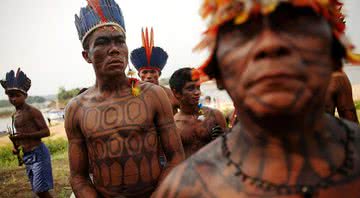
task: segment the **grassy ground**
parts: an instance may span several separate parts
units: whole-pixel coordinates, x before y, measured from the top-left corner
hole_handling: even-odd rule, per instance
[[[25,166],[18,167],[16,158],[11,153],[11,145],[0,146],[0,197],[23,198],[31,198],[35,196],[31,191],[31,187],[25,172]],[[44,141],[49,149],[51,153],[52,159],[52,169],[54,181],[54,189],[52,193],[55,197],[63,198],[70,196],[71,190],[68,179],[69,179],[69,168],[67,152],[67,142],[64,138],[60,138],[53,140],[50,139]]]

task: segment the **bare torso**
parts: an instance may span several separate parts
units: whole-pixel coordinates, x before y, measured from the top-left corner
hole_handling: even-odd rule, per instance
[[[154,124],[154,115],[151,108],[150,101],[146,101],[144,97],[136,97],[129,95],[121,97],[114,97],[105,101],[96,100],[90,95],[82,97],[81,105],[78,110],[79,125],[86,139],[90,165],[93,173],[96,189],[105,195],[112,196],[122,195],[151,192],[157,184],[158,179],[160,175],[160,168],[158,158],[158,139]],[[143,91],[143,95],[147,95],[152,89],[148,87]]]
[[[174,116],[175,122],[181,136],[182,141],[186,157],[186,158],[190,156],[201,148],[207,144],[212,141],[210,131],[217,125],[221,125],[221,127],[225,128],[223,121],[214,114],[216,110],[205,107],[202,107],[204,115],[193,115],[183,114],[181,111]]]
[[[92,197],[95,193],[90,186],[96,189],[96,194],[100,194],[104,197],[149,197],[156,187],[165,170],[160,168],[159,159],[159,131],[162,142],[166,156],[169,160],[167,168],[174,165],[174,162],[178,160],[178,152],[183,155],[182,147],[178,147],[180,142],[180,138],[172,139],[176,134],[174,123],[172,119],[170,106],[167,100],[161,99],[165,93],[155,85],[148,83],[141,83],[141,95],[135,97],[131,93],[130,88],[106,97],[100,97],[94,86],[73,100],[67,109],[66,122],[66,128],[70,144],[69,148],[70,166],[73,175],[71,181],[72,186],[76,194],[80,197]],[[93,185],[87,183],[86,177],[89,169],[93,174]],[[89,185],[88,189],[83,189],[82,184]],[[161,113],[158,107],[163,108]]]
[[[340,197],[353,198],[360,197],[360,132],[356,125],[347,123],[347,126],[354,132],[355,140],[350,143],[351,154],[353,161],[353,169],[348,169],[347,174],[342,174],[338,173],[322,184],[329,185],[325,187],[316,188],[315,192],[306,196],[299,193],[286,194],[287,188],[276,188],[265,182],[260,183],[258,177],[263,181],[269,181],[275,183],[285,184],[292,183],[301,183],[305,184],[318,183],[323,178],[328,176],[328,172],[329,166],[334,165],[338,167],[345,163],[343,154],[338,154],[334,146],[334,152],[330,154],[325,154],[330,157],[327,163],[317,159],[310,159],[310,163],[304,163],[304,158],[286,153],[276,156],[268,156],[267,153],[252,155],[258,151],[250,149],[246,150],[233,138],[234,132],[227,135],[227,144],[230,149],[236,148],[241,149],[241,155],[230,154],[232,160],[238,162],[243,159],[242,171],[251,176],[253,178],[245,177],[240,174],[236,174],[237,170],[233,164],[229,165],[229,158],[225,156],[224,149],[224,138],[219,138],[188,159],[174,170],[168,177],[160,188],[158,194],[154,197],[167,197],[171,198],[176,197],[206,197],[212,198],[223,197],[256,198],[265,197],[304,198],[302,197],[323,198],[336,198]],[[346,128],[335,124],[329,124],[330,133],[339,138],[344,137]],[[300,185],[298,191],[309,190]],[[271,186],[268,191],[264,190],[266,185]],[[239,130],[239,126],[235,125],[234,130]],[[262,161],[260,156],[267,156]],[[340,145],[339,148],[344,147]]]
[[[21,110],[17,110],[13,116],[14,120],[14,126],[16,130],[16,135],[20,135],[29,134],[36,132],[37,132],[43,129],[36,123],[35,118],[34,111],[36,111],[36,113],[41,115],[40,111],[29,105],[25,105],[27,106],[25,108]],[[31,137],[27,138],[23,138],[16,140],[16,142],[23,150],[23,152],[28,152],[32,150],[36,147],[41,143],[41,138],[37,137]],[[44,123],[44,127],[48,127]]]

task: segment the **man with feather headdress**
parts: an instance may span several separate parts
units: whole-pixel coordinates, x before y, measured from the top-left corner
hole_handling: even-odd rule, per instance
[[[207,61],[199,68],[200,72],[194,76],[203,80],[215,78],[219,87],[225,88],[232,99],[237,110],[237,121],[229,133],[209,144],[174,169],[163,182],[155,197],[207,197],[258,198],[262,197],[283,198],[356,198],[360,197],[360,129],[356,123],[334,117],[325,113],[325,96],[333,71],[340,70],[342,65],[337,63],[343,60],[359,64],[360,56],[353,53],[353,46],[346,39],[340,0],[204,0],[201,12],[204,18],[210,18],[208,28],[204,35],[204,39],[198,47],[210,49],[210,55]]]
[[[161,73],[163,69],[166,64],[168,57],[168,55],[165,50],[160,47],[154,45],[154,37],[153,28],[151,28],[149,36],[148,29],[147,27],[144,32],[142,29],[142,40],[143,46],[139,48],[135,49],[131,52],[130,57],[132,63],[138,72],[138,74],[142,81],[143,81],[159,85],[159,80]],[[179,102],[174,96],[171,90],[167,87],[161,86],[164,90],[169,98],[172,105],[174,116],[178,110],[179,106]]]
[[[70,182],[76,197],[149,197],[155,189],[160,181],[165,177],[170,170],[184,159],[184,153],[180,138],[175,128],[170,102],[163,89],[157,85],[141,82],[133,78],[128,78],[125,73],[128,62],[128,49],[126,43],[126,34],[124,20],[121,9],[114,0],[88,0],[88,6],[81,8],[80,16],[75,15],[75,24],[79,34],[79,38],[83,45],[83,57],[88,63],[92,64],[96,77],[95,85],[89,88],[69,102],[66,108],[65,119],[65,127],[69,143],[69,159],[71,176]],[[162,147],[167,160],[166,166],[162,168],[158,160],[160,146]],[[89,178],[89,169],[93,176],[93,182]]]
[[[32,191],[42,198],[52,197],[48,190],[53,189],[53,181],[50,154],[48,148],[42,143],[41,138],[50,136],[50,133],[48,127],[41,112],[33,106],[27,104],[25,101],[27,97],[27,93],[31,86],[31,80],[19,68],[16,73],[12,70],[6,74],[6,79],[0,81],[2,86],[5,90],[5,92],[8,96],[10,103],[15,107],[16,111],[12,117],[12,127],[11,125],[12,134],[10,138],[14,143],[14,145],[19,146],[23,152],[23,161],[26,167],[26,173],[32,186]],[[14,154],[18,154],[19,150],[14,147]]]

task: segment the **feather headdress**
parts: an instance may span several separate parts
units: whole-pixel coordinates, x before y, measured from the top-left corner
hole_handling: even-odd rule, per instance
[[[142,47],[136,49],[131,52],[130,57],[131,61],[135,68],[139,71],[143,69],[154,69],[160,71],[161,71],[166,64],[168,58],[168,54],[160,47],[155,47],[154,44],[154,35],[153,28],[151,28],[149,36],[148,28],[145,28],[145,32],[143,28],[142,31]]]
[[[81,8],[79,16],[75,14],[75,23],[78,33],[80,41],[83,43],[87,37],[91,33],[95,30],[100,27],[107,26],[113,26],[119,30],[125,33],[125,24],[123,15],[121,9],[118,5],[114,0],[87,0],[88,6]]]
[[[18,68],[16,75],[15,76],[15,72],[12,70],[6,74],[6,76],[5,80],[0,80],[0,83],[5,90],[6,95],[9,92],[7,91],[16,90],[23,92],[21,93],[27,94],[27,91],[30,89],[31,85],[31,80],[27,77],[25,73]]]
[[[208,28],[203,34],[203,40],[196,46],[194,50],[201,50],[205,48],[210,49],[210,56],[199,69],[201,75],[205,76],[207,66],[212,63],[214,56],[217,35],[220,26],[228,22],[232,22],[236,25],[245,23],[250,17],[252,15],[260,14],[265,15],[272,13],[281,3],[287,3],[297,7],[309,7],[326,19],[332,28],[333,34],[343,46],[346,51],[346,55],[345,59],[349,62],[355,64],[360,64],[360,55],[353,53],[354,46],[347,40],[345,33],[345,29],[344,16],[341,12],[342,6],[343,4],[338,0],[203,0],[203,3],[200,12],[203,19],[209,19]]]

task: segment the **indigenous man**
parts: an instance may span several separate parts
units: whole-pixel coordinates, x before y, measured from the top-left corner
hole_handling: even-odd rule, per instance
[[[148,30],[146,27],[145,32],[142,29],[142,36],[143,46],[132,51],[130,57],[132,63],[137,70],[138,74],[142,81],[143,81],[159,85],[159,79],[162,70],[166,64],[168,58],[168,54],[160,47],[155,47],[153,41],[154,43],[154,37],[153,30],[151,27],[150,35],[148,34]],[[169,98],[172,105],[174,115],[176,113],[179,107],[179,103],[175,97],[170,89],[161,85],[164,90]]]
[[[16,111],[12,118],[13,127],[14,127],[16,131],[15,135],[10,136],[12,141],[21,148],[24,154],[23,156],[23,160],[26,167],[26,172],[31,184],[32,191],[42,198],[52,197],[48,190],[53,189],[53,181],[50,154],[48,148],[42,143],[41,138],[50,136],[50,133],[48,127],[44,118],[39,110],[32,106],[27,104],[25,101],[27,97],[27,92],[31,86],[31,81],[19,68],[16,73],[12,70],[6,74],[6,80],[1,82],[2,87],[5,89],[5,92],[8,96],[10,103],[15,106]],[[14,153],[17,154],[18,150],[15,148]]]
[[[238,120],[230,133],[214,141],[180,165],[166,178],[156,197],[275,197],[336,198],[340,197],[355,198],[360,197],[360,131],[355,123],[337,119],[324,113],[324,106],[325,95],[333,70],[339,70],[337,62],[343,58],[360,63],[360,58],[352,53],[350,45],[345,42],[343,20],[339,8],[341,4],[337,1],[307,0],[280,0],[266,1],[244,0],[206,0],[202,12],[206,16],[211,16],[209,29],[205,34],[205,46],[211,47],[212,53],[210,59],[200,69],[213,78],[226,89],[233,101],[238,112]]]
[[[163,177],[176,165],[184,159],[184,153],[180,137],[177,133],[172,114],[171,105],[165,93],[161,87],[148,83],[142,83],[126,77],[125,70],[128,63],[128,49],[126,43],[125,25],[121,10],[114,0],[88,0],[89,5],[80,11],[80,17],[76,16],[75,22],[84,50],[82,54],[85,60],[93,65],[96,77],[96,84],[72,100],[66,108],[65,125],[66,131],[69,141],[69,158],[71,175],[70,182],[76,197],[149,197]],[[167,166],[161,170],[159,163],[159,145],[160,143],[168,160]],[[93,175],[93,183],[89,178],[89,167]],[[161,138],[158,142],[158,133]]]
[[[226,122],[222,113],[218,110],[203,106],[199,104],[199,100],[201,93],[199,80],[192,80],[192,68],[181,68],[173,73],[169,81],[171,89],[180,103],[180,111],[174,115],[175,122],[180,134],[186,157],[187,158],[204,146],[222,134],[226,126]]]
[[[332,75],[326,95],[326,103],[325,108],[326,112],[332,115],[336,114],[335,113],[335,108],[336,108],[340,117],[354,122],[359,123],[357,116],[356,110],[352,96],[352,89],[351,84],[346,74],[342,71],[335,71]]]

